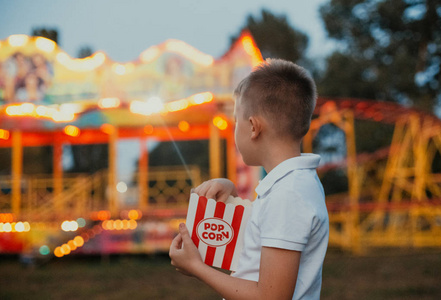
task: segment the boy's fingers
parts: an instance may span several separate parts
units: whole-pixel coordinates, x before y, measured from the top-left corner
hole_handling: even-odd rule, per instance
[[[170,252],[175,249],[180,249],[182,245],[182,238],[181,234],[178,234],[172,241],[170,248]]]
[[[220,195],[217,200],[219,202],[223,202],[224,204],[227,200],[229,196],[229,195],[224,193]]]
[[[183,223],[182,222],[179,226],[179,230],[181,238],[182,238],[182,242],[186,242],[191,241],[191,239],[188,231],[185,224]]]
[[[195,194],[196,193],[200,196],[205,196],[206,192],[208,188],[206,182],[203,183],[194,189]]]
[[[214,186],[211,186],[209,190],[206,193],[205,197],[208,199],[212,199],[217,200],[216,197],[219,191],[219,190],[216,186],[212,185]]]

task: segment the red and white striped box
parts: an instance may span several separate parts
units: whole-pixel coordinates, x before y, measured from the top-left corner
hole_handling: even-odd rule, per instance
[[[252,205],[251,201],[242,199],[238,197],[229,197],[226,203],[220,202],[192,193],[190,197],[189,205],[187,214],[186,225],[189,232],[194,243],[198,249],[205,264],[231,271],[235,271],[238,263],[239,257],[243,247],[243,241],[246,224],[251,213]]]

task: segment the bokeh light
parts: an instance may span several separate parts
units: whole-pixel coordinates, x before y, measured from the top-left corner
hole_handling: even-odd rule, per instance
[[[78,223],[75,221],[64,221],[61,225],[61,229],[66,232],[73,231],[74,231],[78,230]]]
[[[127,192],[127,190],[128,188],[126,183],[122,181],[118,183],[117,182],[116,188],[119,193],[123,193]]]
[[[228,126],[228,122],[222,117],[220,116],[216,116],[213,120],[213,124],[218,128],[221,130],[225,130]]]
[[[73,240],[74,243],[76,247],[82,247],[84,244],[84,240],[82,236],[76,236]]]
[[[39,248],[39,253],[42,255],[48,255],[50,252],[50,248],[46,245],[44,245]]]
[[[188,132],[190,128],[190,124],[186,121],[180,121],[178,124],[178,128],[183,132]]]
[[[78,225],[79,228],[82,228],[86,226],[86,220],[83,218],[78,218],[76,221]]]

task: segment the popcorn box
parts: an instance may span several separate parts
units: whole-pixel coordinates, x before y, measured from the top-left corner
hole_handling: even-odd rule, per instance
[[[198,249],[205,264],[231,271],[235,271],[238,263],[239,257],[243,247],[244,232],[248,219],[251,214],[252,204],[250,200],[243,200],[238,197],[229,197],[226,203],[220,202],[192,193],[190,199],[187,215],[186,224],[188,230],[194,243]]]

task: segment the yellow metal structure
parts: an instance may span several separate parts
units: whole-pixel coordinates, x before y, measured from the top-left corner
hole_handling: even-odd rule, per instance
[[[22,138],[21,132],[17,130],[18,131],[13,131],[12,136],[12,197],[11,201],[12,205],[12,213],[19,215],[21,211],[21,187],[22,167],[22,163],[23,149],[21,141],[21,136]]]
[[[118,206],[116,185],[117,183],[117,163],[116,159],[117,155],[117,150],[118,130],[112,126],[112,130],[110,130],[108,147],[109,159],[108,184],[107,188],[108,190],[109,209],[112,215],[115,216],[118,214]]]
[[[345,200],[344,204],[348,205],[350,213],[342,215],[340,212],[335,215],[330,213],[330,225],[331,234],[330,238],[332,244],[334,238],[338,238],[340,246],[344,246],[356,252],[360,252],[360,235],[358,227],[359,225],[359,207],[360,187],[359,174],[356,161],[356,154],[354,127],[354,118],[352,110],[338,110],[336,106],[333,102],[329,102],[322,106],[318,118],[313,119],[310,130],[304,140],[304,146],[305,152],[312,152],[312,142],[321,127],[327,124],[333,124],[344,132],[346,140],[347,166],[348,190],[348,195]],[[335,232],[334,223],[342,232]]]
[[[188,205],[189,196],[191,188],[202,183],[201,173],[199,167],[195,166],[187,166],[186,168],[180,167],[154,168],[150,168],[149,173],[149,186],[146,190],[149,194],[149,209],[167,208],[171,209],[178,208],[186,209]]]
[[[221,177],[222,171],[222,163],[220,138],[220,133],[218,128],[214,124],[210,123],[209,127],[210,129],[209,150],[210,178],[217,178]]]
[[[316,118],[312,122],[310,131],[304,140],[304,152],[312,152],[312,142],[319,129],[326,124],[333,124],[345,133],[347,157],[339,166],[345,168],[348,180],[348,194],[327,196],[330,220],[330,245],[340,247],[356,253],[363,253],[374,247],[398,246],[403,247],[441,247],[441,177],[440,170],[434,170],[441,162],[441,121],[435,117],[413,111],[402,113],[394,119],[395,128],[392,141],[388,153],[382,150],[370,155],[361,155],[356,153],[354,127],[355,129],[354,114],[360,115],[354,107],[339,107],[333,100],[321,105]],[[358,102],[356,106],[363,107]]]
[[[109,171],[104,170],[91,175],[82,174],[65,176],[63,180],[63,190],[59,195],[53,193],[55,183],[53,178],[42,175],[23,178],[24,188],[22,192],[21,219],[34,222],[43,221],[75,219],[81,217],[88,217],[93,211],[111,211],[113,203],[105,200],[109,183]],[[140,191],[148,192],[141,197],[148,200],[148,207],[153,210],[162,208],[175,209],[186,208],[191,187],[202,183],[200,168],[196,166],[189,166],[185,168],[177,167],[173,168],[153,168],[149,170],[146,187]],[[6,194],[0,192],[0,212],[10,211],[6,208],[12,199]],[[0,181],[0,185],[6,190],[10,189],[13,181],[9,178],[3,177]],[[119,209],[133,209],[132,205],[127,205],[119,202]],[[139,172],[136,177],[138,180],[142,176]],[[140,202],[136,208],[143,206]]]
[[[139,207],[143,210],[147,210],[149,206],[149,201],[148,203],[149,195],[149,189],[147,185],[148,179],[148,152],[146,146],[146,140],[141,138],[140,149],[139,167],[138,180],[138,186],[139,192],[138,196],[139,200]]]

